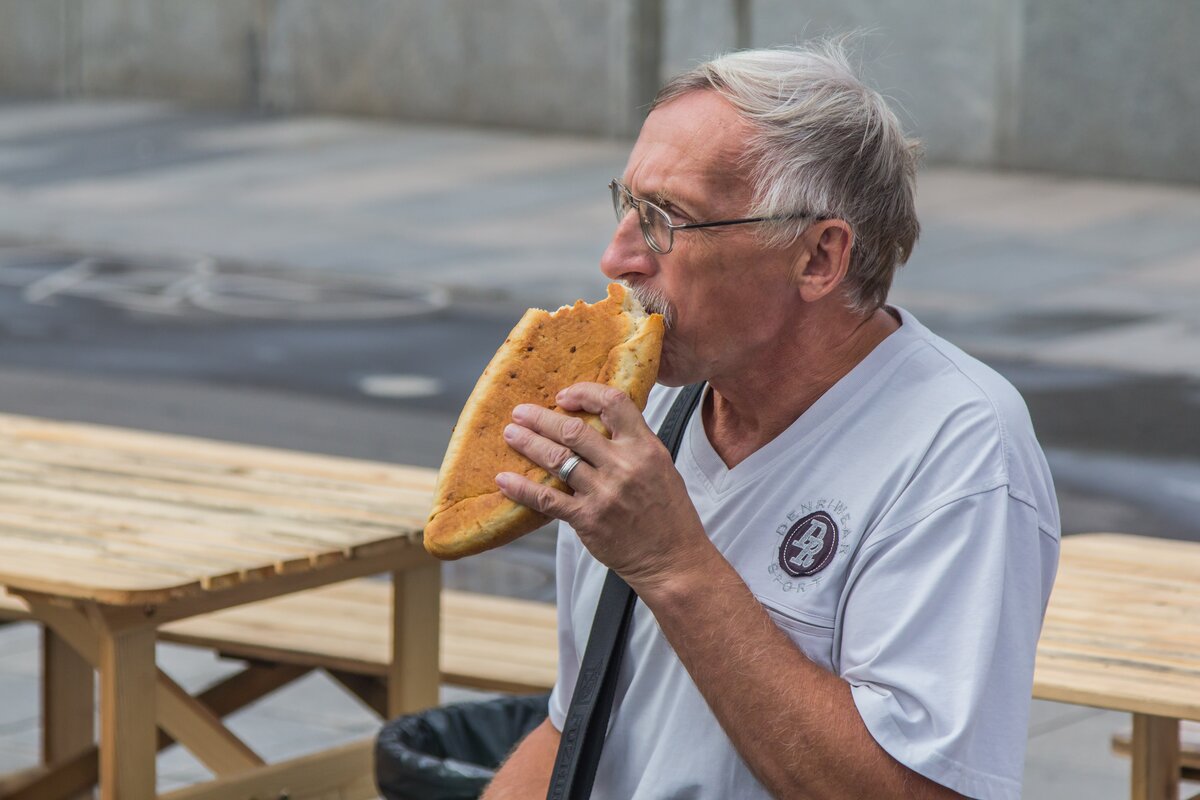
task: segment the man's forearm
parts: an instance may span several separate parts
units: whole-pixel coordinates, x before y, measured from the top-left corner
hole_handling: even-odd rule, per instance
[[[960,796],[914,772],[892,758],[873,739],[859,715],[846,682],[811,662],[773,622],[730,564],[714,548],[685,572],[653,586],[635,587],[742,758],[775,797],[822,799],[870,797],[943,798]]]
[[[547,719],[524,739],[504,763],[483,794],[481,800],[535,800],[546,796],[560,738],[559,733]]]

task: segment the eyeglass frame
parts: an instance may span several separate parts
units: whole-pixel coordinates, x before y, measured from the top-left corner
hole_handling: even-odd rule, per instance
[[[614,211],[619,225],[630,210],[638,211],[638,223],[646,243],[654,252],[665,255],[673,250],[674,232],[680,230],[717,227],[752,223],[782,221],[812,217],[814,221],[821,218],[807,212],[778,216],[744,218],[706,222],[674,224],[666,211],[653,202],[634,195],[628,187],[615,178],[608,184],[612,197]],[[643,204],[661,215],[665,222],[668,232],[668,243],[666,249],[661,249],[650,234],[649,225],[640,209]],[[629,207],[623,214],[619,205],[619,198],[622,194],[629,199]]]

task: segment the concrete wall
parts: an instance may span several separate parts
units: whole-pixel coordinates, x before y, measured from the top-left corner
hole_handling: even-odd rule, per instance
[[[617,105],[625,100],[623,63],[610,44],[620,40],[627,4],[598,0],[577,0],[569,4],[532,0],[475,3],[468,0],[398,0],[394,2],[294,0],[277,3],[267,25],[263,100],[273,108],[357,112],[412,119],[445,120],[523,127],[544,127],[583,132],[615,133],[627,129],[628,109]]]
[[[930,162],[1043,169],[1102,175],[1200,181],[1200,47],[1200,3],[1187,0],[822,0],[237,0],[0,0],[0,93],[41,95],[125,95],[167,97],[200,104],[378,115],[394,118],[488,124],[607,135],[632,135],[657,78],[735,46],[784,44],[823,34],[865,28],[859,47],[867,78],[892,98],[912,131],[925,140]]]
[[[1058,0],[1040,3],[1027,0],[1024,11],[1021,90],[1011,139],[1001,143],[1000,162],[1018,167],[1051,168],[1060,163],[1080,172],[1127,177],[1151,177],[1200,181],[1200,10],[1196,0]]]
[[[930,159],[960,163],[992,164],[996,151],[999,117],[1001,113],[1001,60],[1011,48],[1006,17],[1012,3],[1007,0],[918,0],[758,0],[750,6],[750,43],[754,46],[790,44],[819,36],[862,30],[856,44],[866,80],[889,97],[906,125],[925,141]],[[729,0],[673,0],[666,48],[665,71],[671,73],[733,46],[735,33]]]

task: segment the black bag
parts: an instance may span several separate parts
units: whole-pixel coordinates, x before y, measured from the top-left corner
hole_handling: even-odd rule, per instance
[[[517,743],[547,718],[549,693],[535,696],[507,696],[485,701],[454,704],[400,717],[386,724],[379,733],[375,746],[377,786],[384,800],[476,800],[493,777],[499,765]]]

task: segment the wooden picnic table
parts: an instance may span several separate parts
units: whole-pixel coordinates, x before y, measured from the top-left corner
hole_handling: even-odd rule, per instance
[[[192,787],[175,794],[196,799],[233,797],[263,769],[281,775],[278,765],[268,765],[206,706],[155,666],[155,631],[166,622],[375,573],[391,573],[394,581],[392,655],[387,706],[392,715],[437,704],[440,567],[424,551],[419,538],[432,500],[432,471],[171,436],[0,414],[0,585],[23,598],[47,632],[44,644],[43,788],[68,771],[80,768],[78,755],[94,747],[92,668],[98,670],[100,690],[99,779],[101,800],[139,800],[156,797],[157,726],[194,753],[217,777],[210,792]],[[364,749],[357,747],[340,768],[362,770]],[[307,761],[300,769],[328,774],[338,763]],[[0,797],[20,794],[17,783],[0,784]]]
[[[1065,536],[1059,570],[1038,648],[1034,692],[1036,698],[1128,712],[1133,716],[1131,796],[1136,800],[1176,800],[1179,795],[1180,761],[1180,720],[1200,720],[1200,543],[1107,533]]]

